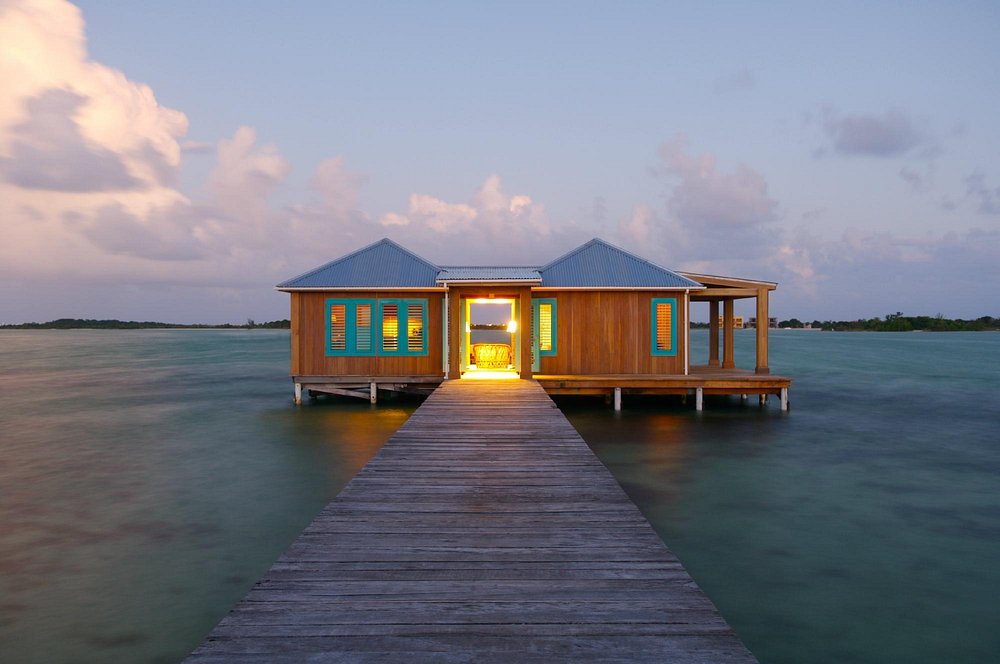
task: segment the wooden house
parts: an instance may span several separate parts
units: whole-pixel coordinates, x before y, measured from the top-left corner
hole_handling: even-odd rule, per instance
[[[535,379],[551,394],[604,394],[619,408],[622,394],[693,394],[700,410],[703,394],[780,395],[782,408],[787,408],[788,378],[770,375],[767,360],[767,326],[756,329],[756,371],[739,371],[734,364],[734,300],[755,297],[757,320],[768,320],[768,294],[777,287],[774,283],[671,271],[596,238],[543,266],[437,266],[386,238],[276,286],[291,295],[291,368],[297,404],[303,391],[363,396],[375,401],[378,390],[424,391],[447,379],[520,377]],[[693,302],[709,302],[710,350],[706,365],[693,365],[690,355],[690,311]]]

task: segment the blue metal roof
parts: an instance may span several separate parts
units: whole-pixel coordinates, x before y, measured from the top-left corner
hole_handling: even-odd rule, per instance
[[[537,269],[533,267],[484,266],[457,266],[453,267],[443,267],[437,277],[438,282],[472,281],[476,282],[489,281],[526,281],[537,282],[541,281],[541,276]]]
[[[277,285],[277,289],[287,290],[331,288],[402,288],[437,287],[436,279],[440,268],[386,238]]]
[[[282,283],[276,287],[282,290],[355,288],[434,288],[444,283],[467,282],[528,282],[546,287],[619,288],[702,288],[701,284],[596,238],[540,268],[503,266],[466,266],[438,267],[386,238]]]
[[[601,240],[595,238],[541,268],[542,286],[551,287],[639,288],[702,288],[701,284]]]

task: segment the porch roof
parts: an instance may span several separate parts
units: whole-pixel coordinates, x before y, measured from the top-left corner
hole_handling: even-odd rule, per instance
[[[533,267],[492,266],[455,266],[451,267],[443,267],[437,276],[436,283],[478,283],[482,282],[501,283],[506,283],[510,282],[538,284],[542,279],[537,269]]]

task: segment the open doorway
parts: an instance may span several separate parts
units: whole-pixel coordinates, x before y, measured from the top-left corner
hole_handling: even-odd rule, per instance
[[[466,377],[514,378],[518,376],[519,361],[517,300],[509,298],[465,298],[464,316],[465,320],[462,349],[463,373]]]

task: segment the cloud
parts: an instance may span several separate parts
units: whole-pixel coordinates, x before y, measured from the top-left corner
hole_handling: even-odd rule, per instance
[[[655,213],[649,204],[639,204],[634,207],[629,217],[619,225],[619,233],[625,242],[631,246],[644,246],[648,244],[653,236],[657,220]]]
[[[928,185],[927,179],[922,175],[916,171],[908,167],[904,167],[899,170],[898,174],[901,179],[908,184],[912,191],[917,192],[924,191]]]
[[[990,215],[1000,215],[1000,187],[992,187],[986,184],[985,175],[977,172],[965,178],[966,190],[966,196],[975,200],[978,204],[977,208],[980,213]]]
[[[310,181],[310,187],[321,195],[325,208],[338,213],[348,213],[358,209],[358,192],[367,180],[365,176],[353,172],[347,169],[344,158],[339,156],[321,161]]]
[[[82,136],[79,126],[74,119],[78,108],[86,101],[81,96],[66,90],[49,89],[26,101],[28,117],[25,121],[15,125],[9,131],[8,156],[0,157],[0,175],[7,181],[22,188],[74,192],[109,191],[133,188],[140,185],[140,181],[131,175],[121,156],[103,147],[92,143]]]
[[[712,154],[693,155],[689,153],[687,136],[678,134],[660,147],[661,166],[660,172],[676,183],[668,199],[668,208],[682,223],[693,226],[752,227],[774,219],[777,202],[769,196],[767,182],[761,174],[744,164],[739,164],[731,174],[720,171]]]
[[[549,241],[560,243],[570,238],[577,239],[586,234],[579,227],[569,224],[558,230],[552,228],[544,207],[525,194],[508,195],[503,189],[501,178],[494,174],[487,177],[467,202],[450,202],[429,194],[412,193],[405,214],[390,212],[379,218],[379,225],[393,228],[393,237],[429,258],[437,257],[447,263],[476,261],[530,263],[543,260],[552,251],[545,248]],[[442,254],[441,246],[460,247],[458,253]]]
[[[204,141],[185,140],[180,143],[181,151],[186,154],[213,154],[215,151],[215,146],[212,142]]]
[[[754,89],[756,85],[756,78],[754,72],[745,66],[738,70],[718,78],[713,86],[716,93],[744,92]]]
[[[203,198],[195,201],[175,187],[182,152],[206,153],[209,145],[182,140],[188,124],[184,114],[160,106],[149,87],[129,80],[120,72],[87,59],[80,11],[68,3],[18,1],[5,4],[0,12],[0,71],[6,87],[0,99],[0,246],[0,273],[7,277],[42,279],[71,275],[75,283],[120,280],[183,284],[259,286],[272,283],[298,268],[297,259],[320,260],[341,242],[352,242],[351,226],[364,217],[352,212],[363,177],[350,172],[339,157],[322,162],[311,180],[322,202],[283,210],[270,201],[290,173],[290,165],[274,145],[260,145],[253,127],[243,127],[211,147],[216,162],[205,183]]]
[[[209,177],[208,184],[210,190],[222,204],[235,210],[245,209],[247,205],[256,205],[263,201],[289,173],[290,166],[273,145],[256,147],[256,131],[252,127],[243,126],[238,129],[232,139],[223,139],[218,146],[218,164]]]
[[[216,152],[217,162],[207,181],[207,197],[201,200],[179,199],[138,212],[112,202],[92,210],[64,212],[53,235],[71,246],[79,259],[73,267],[79,276],[96,278],[117,274],[167,283],[236,284],[251,288],[271,284],[306,264],[328,260],[331,254],[378,235],[366,215],[352,208],[364,177],[349,171],[340,157],[321,162],[311,180],[321,199],[319,203],[282,208],[269,203],[270,196],[281,187],[290,167],[274,146],[258,146],[254,129],[241,126],[230,139],[220,140]]]
[[[618,222],[618,236],[624,245],[642,253],[654,248],[666,254],[675,267],[694,270],[698,266],[683,261],[710,261],[724,256],[744,260],[769,253],[777,239],[773,226],[778,214],[778,202],[771,197],[765,177],[749,165],[739,164],[729,171],[720,168],[714,155],[710,153],[697,154],[690,150],[686,135],[678,133],[659,148],[660,162],[650,171],[664,183],[666,204],[661,212],[645,204],[634,207],[629,217]]]
[[[1000,262],[1000,231],[974,228],[964,232],[913,235],[852,229],[835,238],[827,239],[800,232],[780,247],[773,260],[760,264],[760,276],[778,281],[781,285],[775,299],[787,315],[803,314],[799,318],[847,319],[884,315],[883,309],[915,315],[931,315],[940,312],[953,316],[994,315],[1000,301],[996,297],[983,299],[980,283],[997,279]],[[872,297],[873,290],[877,290],[879,297]]]
[[[880,116],[871,114],[852,114],[844,115],[833,109],[826,109],[824,125],[826,133],[831,140],[835,151],[843,155],[885,157],[898,156],[906,153],[925,142],[925,138],[916,128],[908,116],[896,111],[890,111]]]
[[[260,143],[253,128],[243,127],[213,145],[184,140],[188,122],[183,113],[161,106],[149,86],[131,81],[121,72],[88,59],[80,10],[68,3],[51,0],[12,0],[0,4],[0,81],[0,220],[0,277],[6,279],[67,280],[75,285],[117,282],[256,288],[272,284],[311,261],[320,261],[377,232],[366,216],[355,209],[364,177],[351,172],[338,156],[320,163],[310,182],[320,201],[283,208],[271,202],[292,169],[275,146]],[[216,157],[200,198],[193,199],[176,187],[182,153],[209,153]]]
[[[177,205],[157,211],[142,220],[118,205],[110,205],[85,218],[69,212],[64,219],[66,225],[88,239],[97,247],[108,254],[163,261],[189,261],[206,257],[208,247],[199,231],[201,222],[194,207],[183,205]]]

